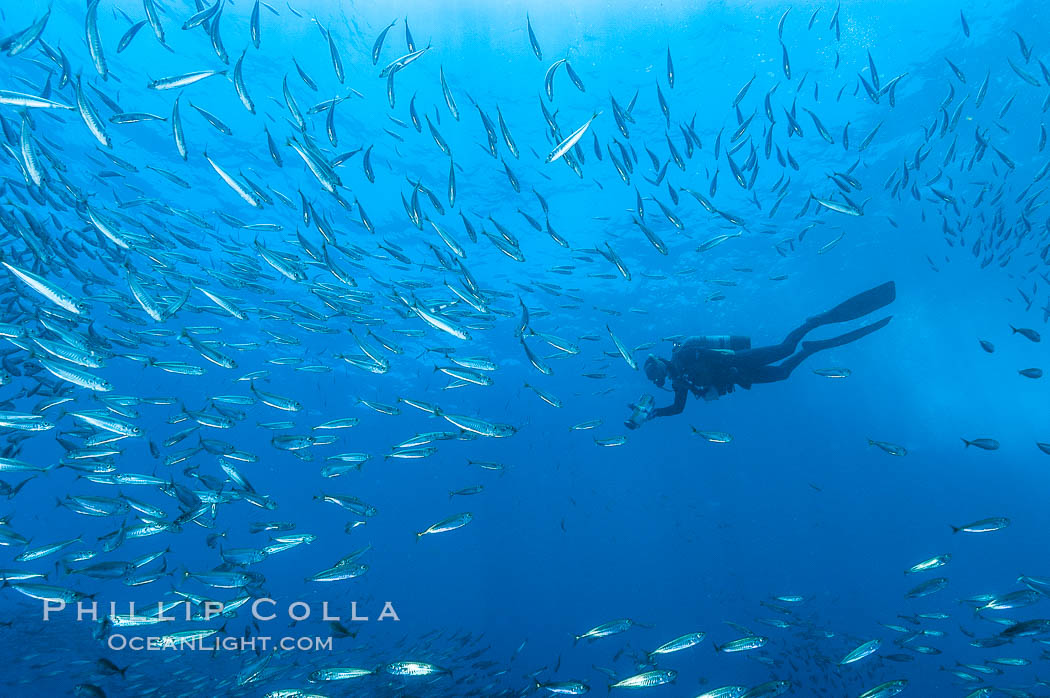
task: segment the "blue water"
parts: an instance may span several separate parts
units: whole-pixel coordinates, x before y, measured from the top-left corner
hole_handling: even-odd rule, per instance
[[[1044,382],[1017,373],[1044,364],[1044,348],[1010,328],[1044,328],[1047,155],[1040,137],[1050,79],[1044,59],[1048,15],[1038,3],[852,3],[829,5],[772,3],[364,4],[283,1],[259,7],[260,48],[252,45],[249,0],[225,3],[218,23],[229,64],[220,61],[204,28],[182,29],[195,3],[153,1],[166,48],[147,22],[120,54],[117,42],[146,12],[143,3],[101,0],[95,11],[109,76],[99,75],[86,43],[83,1],[4,3],[0,36],[16,36],[51,11],[40,39],[4,61],[0,88],[76,107],[76,75],[113,145],[103,149],[75,109],[22,108],[3,103],[2,259],[87,304],[81,316],[62,309],[12,272],[3,278],[3,409],[53,423],[47,430],[4,429],[4,456],[36,470],[0,474],[11,487],[33,477],[6,502],[3,548],[4,695],[519,695],[547,682],[581,680],[594,691],[648,669],[675,670],[675,682],[634,693],[692,697],[721,686],[788,681],[787,696],[857,696],[886,681],[907,680],[903,695],[1048,695],[1038,678],[1047,632],[982,649],[973,640],[998,637],[1010,623],[1048,617],[1047,602],[976,614],[974,597],[1024,590],[1019,575],[1050,575],[1046,546]],[[628,431],[629,404],[645,392],[672,401],[618,354],[610,329],[640,367],[649,353],[670,357],[672,335],[738,334],[773,345],[807,318],[888,279],[898,285],[891,324],[871,336],[812,356],[787,380],[735,392]],[[180,597],[273,599],[276,620],[253,621],[250,602],[225,618],[114,628],[76,615],[74,603],[43,622],[43,601],[16,592],[23,583],[94,595],[99,617]],[[108,534],[144,523],[134,508],[99,517],[75,513],[68,497],[133,498],[164,510],[170,530],[104,550]],[[145,435],[106,444],[120,453],[96,458],[101,477],[67,466],[95,431],[68,413],[93,411],[138,425]],[[217,638],[270,637],[268,648],[116,650],[113,640],[223,627]],[[223,566],[222,549],[264,549],[275,535],[315,535],[316,540],[222,572],[262,575],[232,588],[212,588],[195,576]],[[253,506],[221,467],[216,445],[172,466],[164,463],[203,437],[258,458],[231,462],[274,510]],[[446,413],[514,427],[506,439],[468,433],[399,399],[433,403]],[[299,401],[300,411],[212,402],[217,395],[253,396],[243,375],[266,370],[256,390]],[[449,357],[490,359],[492,385],[458,384],[435,367],[455,367]],[[339,176],[339,203],[287,141],[313,145]],[[86,345],[106,366],[92,369],[51,357],[34,339]],[[281,638],[332,638],[322,603],[353,633],[327,646],[269,652]],[[386,458],[415,433],[457,433],[420,459]],[[304,580],[363,548],[364,575],[327,583]],[[380,69],[407,53],[405,18],[422,56],[396,73],[393,108]],[[163,557],[107,580],[77,570],[165,551]],[[573,152],[583,177],[547,153],[599,111]],[[368,453],[361,470],[326,479],[320,469],[337,453]],[[202,70],[229,71],[176,90],[148,89],[150,81]],[[169,315],[154,321],[131,293],[125,264]],[[252,197],[245,176],[273,201],[252,207],[208,165],[204,152]],[[699,646],[647,660],[646,653],[686,632],[706,632]],[[294,454],[270,443],[280,434],[335,436]],[[224,369],[178,338],[184,328],[238,365]],[[364,518],[319,499],[322,493],[358,497],[377,511]],[[68,367],[109,381],[113,390],[100,393],[47,369]],[[626,617],[637,624],[620,635],[573,642],[593,627]],[[763,648],[733,654],[712,650],[749,632],[769,639]],[[338,681],[310,681],[313,671],[356,666],[376,674]],[[410,659],[447,670],[421,677],[394,676],[393,663]],[[174,433],[225,412],[230,428],[202,427],[179,444],[163,445]],[[809,197],[845,202],[831,173],[849,173],[849,212],[829,210]],[[416,538],[428,526],[464,511],[474,516],[464,528]],[[466,341],[424,322],[405,301],[470,332]],[[1008,516],[1003,531],[953,534],[950,526]],[[311,107],[336,97],[335,146]],[[305,272],[293,282],[265,261],[256,242]],[[97,233],[85,206],[111,220],[128,250]],[[548,101],[543,74],[565,57],[586,88],[581,92],[559,66]],[[31,561],[14,560],[25,550],[77,537],[75,545]],[[187,520],[198,506],[174,496],[175,488],[225,500]],[[257,113],[240,104],[231,76],[243,50],[243,77]],[[124,110],[166,119],[120,124],[94,87]],[[435,195],[443,214],[418,190],[421,230],[405,211],[418,181]],[[669,248],[662,256],[635,225],[638,190],[646,224]],[[521,303],[530,313],[524,340],[552,373],[537,371],[520,345]],[[903,75],[875,104],[859,81],[872,82],[869,53],[883,86]],[[326,248],[357,288],[342,283],[309,250]],[[448,201],[449,159],[433,140],[427,118],[451,149],[457,193]],[[496,221],[518,241],[523,262],[499,251]],[[189,159],[180,158],[171,129],[177,95]],[[107,484],[115,473],[154,475],[166,485]],[[846,653],[875,638],[882,647],[857,663],[838,665]],[[909,589],[940,576],[948,587],[925,598],[907,598]],[[905,577],[912,564],[950,552],[949,565]],[[141,358],[199,366],[204,375],[169,373]],[[481,314],[445,286],[468,294],[463,268],[477,284]],[[343,359],[372,352],[386,370],[375,374]],[[43,175],[39,185],[24,165],[23,129]],[[307,125],[300,133],[281,89],[284,77]],[[743,224],[710,213],[681,187],[696,191]],[[538,192],[564,248],[520,214],[546,223]],[[249,533],[252,522],[294,523],[292,531]],[[238,320],[193,286],[219,294],[248,319]],[[556,336],[580,347],[566,355],[531,332]],[[456,121],[441,94],[440,68],[460,111]],[[515,158],[499,129],[497,105],[520,151]],[[331,33],[346,75],[338,81],[325,32]],[[628,186],[611,163],[633,152]],[[219,133],[189,103],[221,119],[233,135]],[[637,96],[625,138],[614,120]],[[730,443],[708,443],[693,430],[731,433]],[[312,430],[325,421],[355,417],[348,429]],[[732,156],[748,187],[734,181],[726,149],[744,143]],[[293,602],[309,604],[309,619],[290,622]],[[900,458],[869,444],[869,439],[906,447]],[[398,407],[397,416],[373,411],[358,398]],[[495,159],[478,109],[495,125]],[[849,378],[830,379],[813,370],[848,367]],[[696,247],[718,235],[739,234],[702,253]],[[998,440],[997,451],[963,444],[978,437]],[[153,572],[155,581],[130,587],[121,579]],[[374,66],[374,40],[394,18]],[[788,136],[791,104],[804,136]],[[549,406],[525,383],[553,395],[562,406]],[[806,108],[815,113],[835,143],[826,143]],[[295,425],[277,432],[258,425],[282,419]],[[47,579],[12,580],[14,572],[47,573]],[[543,55],[529,45],[526,12]],[[631,278],[602,254],[614,250]],[[655,87],[671,109],[668,130]],[[272,161],[264,126],[284,164]],[[559,124],[553,137],[540,102]],[[446,246],[428,220],[455,238]],[[677,231],[656,200],[683,222]],[[387,601],[398,617],[378,620]],[[183,189],[147,164],[187,182]],[[672,162],[668,136],[685,164]]]

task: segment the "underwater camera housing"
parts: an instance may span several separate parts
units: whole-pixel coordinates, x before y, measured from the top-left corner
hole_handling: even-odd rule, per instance
[[[649,416],[653,409],[654,405],[654,399],[652,395],[648,394],[643,394],[636,402],[629,405],[632,410],[632,414],[624,424],[629,428],[636,428],[648,420]]]

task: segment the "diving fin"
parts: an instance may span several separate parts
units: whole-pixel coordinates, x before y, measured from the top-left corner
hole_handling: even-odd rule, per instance
[[[811,319],[821,325],[845,322],[861,318],[889,304],[895,300],[895,282],[890,281],[863,292],[847,300],[833,308]]]
[[[892,318],[891,315],[876,322],[836,337],[820,340],[802,342],[802,350],[807,356],[818,351],[847,344],[857,340],[886,326]]]

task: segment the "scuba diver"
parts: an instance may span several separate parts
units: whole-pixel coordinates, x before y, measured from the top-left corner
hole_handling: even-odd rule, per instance
[[[735,385],[749,390],[753,384],[784,381],[802,361],[818,351],[851,343],[887,325],[892,316],[835,337],[814,341],[802,341],[802,350],[795,354],[799,342],[811,331],[819,327],[858,319],[890,304],[895,298],[895,283],[890,281],[859,294],[823,313],[809,318],[800,326],[788,334],[780,344],[752,349],[750,338],[738,336],[689,337],[674,346],[670,361],[650,354],[644,365],[645,375],[661,389],[669,379],[675,400],[670,406],[653,409],[653,397],[645,394],[637,404],[630,405],[635,411],[625,425],[633,430],[652,418],[676,415],[683,411],[689,392],[698,398],[710,401],[733,391]]]

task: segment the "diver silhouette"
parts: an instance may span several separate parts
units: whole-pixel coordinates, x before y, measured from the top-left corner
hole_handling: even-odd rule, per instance
[[[802,342],[802,350],[795,353],[801,339],[811,331],[825,325],[846,322],[863,317],[893,302],[895,298],[895,283],[890,281],[856,295],[828,311],[809,318],[800,326],[788,334],[780,344],[752,349],[750,338],[741,336],[716,336],[690,337],[675,345],[670,360],[650,355],[644,363],[645,375],[661,389],[670,378],[675,401],[667,407],[652,409],[652,396],[645,395],[638,405],[629,405],[636,411],[624,425],[632,429],[653,418],[675,415],[682,412],[690,392],[696,397],[709,401],[733,391],[736,385],[748,390],[754,384],[784,381],[802,361],[818,351],[851,343],[887,325],[892,316],[832,338]]]

